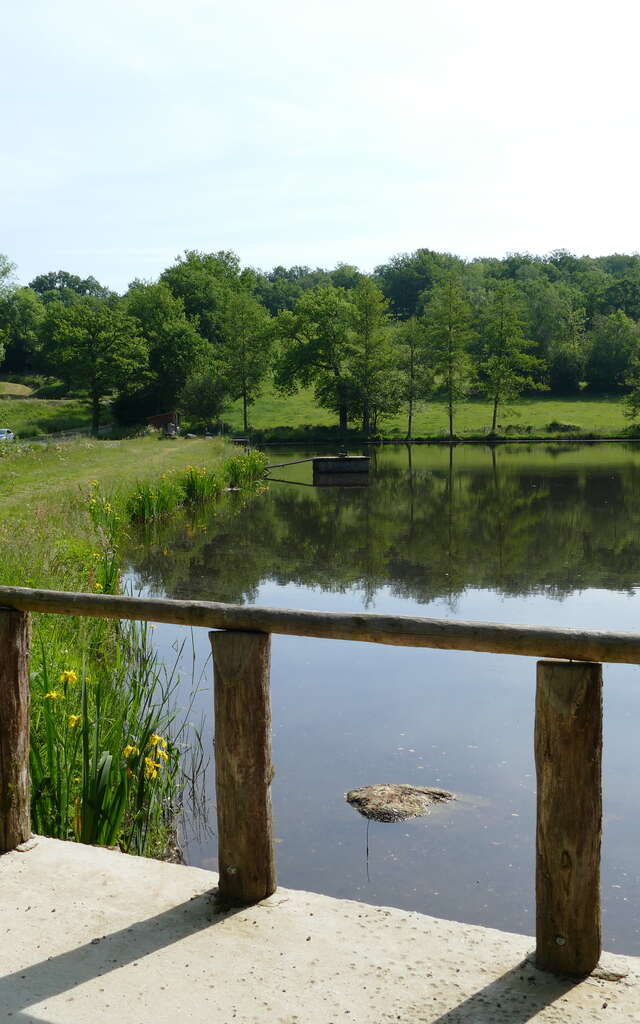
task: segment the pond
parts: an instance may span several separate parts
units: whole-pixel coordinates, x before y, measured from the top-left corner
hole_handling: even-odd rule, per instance
[[[637,630],[640,622],[640,445],[622,444],[470,446],[399,445],[370,449],[371,469],[367,487],[313,487],[309,462],[272,471],[267,491],[247,497],[232,495],[209,512],[178,519],[132,541],[129,557],[134,589],[153,595],[348,612],[367,611],[514,623]],[[282,885],[531,934],[535,931],[534,880],[535,780],[533,757],[535,659],[274,636],[272,650],[273,753],[276,770],[273,792],[278,878]],[[640,797],[637,726],[640,716],[640,670],[634,666],[605,666],[603,929],[605,949],[640,955]],[[346,791],[377,783],[407,783],[446,788],[459,798],[436,808],[426,817],[395,823],[367,823],[344,799]],[[186,693],[194,676],[202,681],[195,705],[207,716],[205,743],[211,745],[211,663],[206,630],[189,636],[182,657]],[[189,863],[216,868],[215,834],[186,836]],[[178,627],[158,626],[153,636],[164,660],[171,664],[184,635]],[[277,448],[269,453],[272,464],[303,458],[314,450]]]

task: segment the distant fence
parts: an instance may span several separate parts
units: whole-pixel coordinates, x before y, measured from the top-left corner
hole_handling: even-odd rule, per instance
[[[269,896],[276,888],[270,788],[273,775],[271,756],[270,649],[272,633],[410,646],[534,656],[546,659],[538,662],[534,743],[537,779],[536,882],[536,962],[542,968],[575,975],[587,975],[597,964],[601,951],[600,912],[600,864],[602,817],[602,662],[640,663],[640,634],[506,625],[371,614],[345,614],[249,607],[198,601],[163,600],[0,587],[0,852],[11,850],[29,838],[29,645],[31,612],[162,622],[209,628],[213,654],[219,880],[220,896],[229,905],[251,904]]]

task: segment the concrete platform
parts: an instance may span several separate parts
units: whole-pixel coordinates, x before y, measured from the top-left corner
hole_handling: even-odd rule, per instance
[[[640,1021],[640,959],[603,956],[604,974],[578,982],[554,978],[536,970],[524,959],[534,943],[531,938],[462,925],[421,915],[283,889],[262,904],[236,912],[216,913],[210,898],[217,877],[210,872],[130,857],[114,852],[41,838],[30,849],[0,856],[1,927],[0,1021],[64,1024],[117,1021],[138,1024],[189,1021],[222,1024],[344,1024],[429,1024],[557,1022],[581,1024]]]

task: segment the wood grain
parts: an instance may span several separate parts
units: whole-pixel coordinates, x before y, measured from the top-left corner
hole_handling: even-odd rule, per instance
[[[270,638],[266,633],[228,632],[210,634],[214,665],[214,690],[216,789],[218,832],[219,896],[221,901],[229,906],[253,903],[268,897],[277,888],[272,827],[271,786],[273,771],[271,756],[270,665]]]
[[[356,614],[264,608],[198,601],[168,600],[36,590],[14,587],[0,587],[0,604],[25,611],[172,623],[226,630],[272,633],[430,648],[498,653],[583,661],[640,664],[640,633],[633,633],[460,621],[401,616],[388,616],[365,613]]]
[[[537,781],[536,896],[536,962],[541,968],[574,975],[586,975],[597,965],[601,951],[600,905],[600,864],[602,817],[601,761],[602,757],[602,670],[599,664],[574,664],[542,661],[537,666],[535,749]]]
[[[29,613],[0,608],[0,853],[12,850],[30,837],[29,736],[29,657],[31,626]]]

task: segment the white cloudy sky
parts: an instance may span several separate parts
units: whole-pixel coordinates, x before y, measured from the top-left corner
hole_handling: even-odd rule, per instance
[[[58,267],[96,278],[120,290],[135,276],[153,278],[185,248],[236,250],[244,263],[267,269],[278,263],[334,266],[339,260],[370,269],[394,254],[424,246],[469,257],[527,250],[540,253],[561,247],[592,254],[640,249],[638,82],[640,7],[634,0],[535,0],[248,0],[8,0],[4,0],[0,41],[3,111],[0,133],[0,248],[17,264],[20,281]]]

